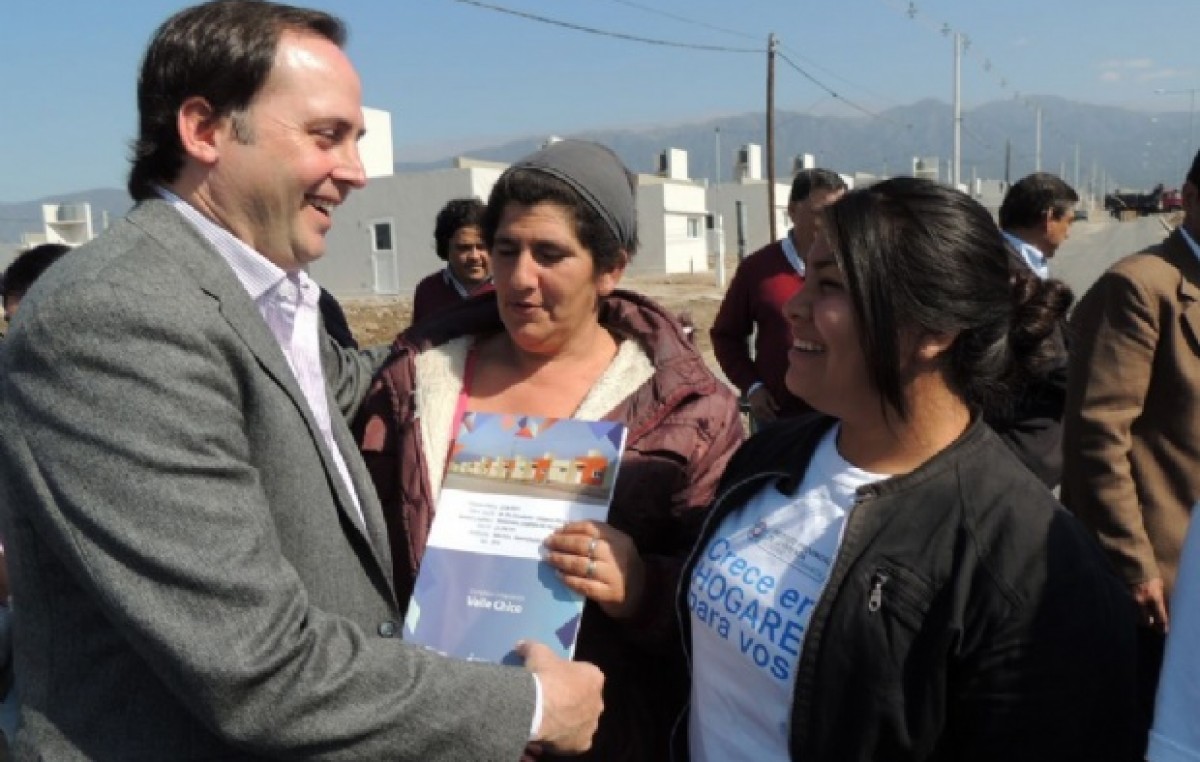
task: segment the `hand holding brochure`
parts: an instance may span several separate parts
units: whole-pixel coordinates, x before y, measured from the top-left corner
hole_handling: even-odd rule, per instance
[[[537,640],[554,649],[563,659],[572,657],[585,598],[567,588],[543,558],[545,537],[572,520],[606,520],[627,431],[620,423],[467,412],[464,416],[451,449],[445,480],[437,502],[435,516],[404,625],[405,639],[457,658],[504,663],[521,663],[512,649],[518,640]]]

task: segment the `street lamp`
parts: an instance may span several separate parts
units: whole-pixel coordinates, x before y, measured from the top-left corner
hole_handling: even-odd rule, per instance
[[[1195,148],[1195,135],[1194,131],[1195,117],[1196,95],[1198,88],[1193,86],[1192,88],[1172,89],[1155,89],[1155,93],[1165,95],[1190,94],[1189,127],[1188,145],[1186,149],[1186,156],[1190,157]]]

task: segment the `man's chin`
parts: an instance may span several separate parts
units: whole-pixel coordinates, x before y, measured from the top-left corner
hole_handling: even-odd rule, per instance
[[[321,258],[326,252],[325,240],[322,238],[318,245],[311,245],[293,247],[293,259],[300,267],[306,267]]]
[[[451,269],[455,279],[469,288],[473,288],[477,287],[486,281],[488,276],[487,272],[475,272],[465,273]]]

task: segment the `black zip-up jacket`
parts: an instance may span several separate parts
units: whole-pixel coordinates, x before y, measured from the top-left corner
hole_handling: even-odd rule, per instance
[[[788,743],[791,759],[813,762],[952,760],[1022,762],[1140,760],[1132,698],[1135,690],[1135,622],[1131,599],[1092,539],[977,416],[966,433],[915,471],[861,488],[846,522],[843,542],[807,628],[796,672]],[[682,575],[677,603],[685,652],[691,661],[689,591],[696,560],[723,519],[772,482],[789,495],[799,486],[817,443],[835,421],[820,415],[778,422],[748,441],[731,460],[701,538]],[[687,759],[687,713],[675,727],[673,758]]]

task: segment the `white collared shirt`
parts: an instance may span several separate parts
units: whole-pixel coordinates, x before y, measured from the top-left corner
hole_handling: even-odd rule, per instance
[[[230,266],[253,301],[277,341],[300,388],[351,498],[359,525],[365,529],[365,521],[359,499],[342,454],[333,437],[326,385],[320,358],[320,339],[319,286],[302,270],[288,273],[251,248],[227,230],[210,220],[189,204],[165,188],[158,188],[160,195],[200,232]]]
[[[789,229],[781,241],[784,254],[788,261],[798,274],[802,277],[806,277],[806,267],[805,260],[799,255]]]
[[[1178,229],[1189,246],[1194,255],[1200,260],[1200,246],[1183,225],[1179,225]]]
[[[1050,277],[1048,259],[1039,249],[1007,231],[1001,231],[1005,237],[1034,273],[1044,280]]]
[[[443,271],[443,279],[448,285],[452,286],[462,299],[468,299],[474,292],[474,290],[479,288],[488,283],[492,280],[490,276],[473,288],[469,288],[458,280],[453,273],[448,265]]]

